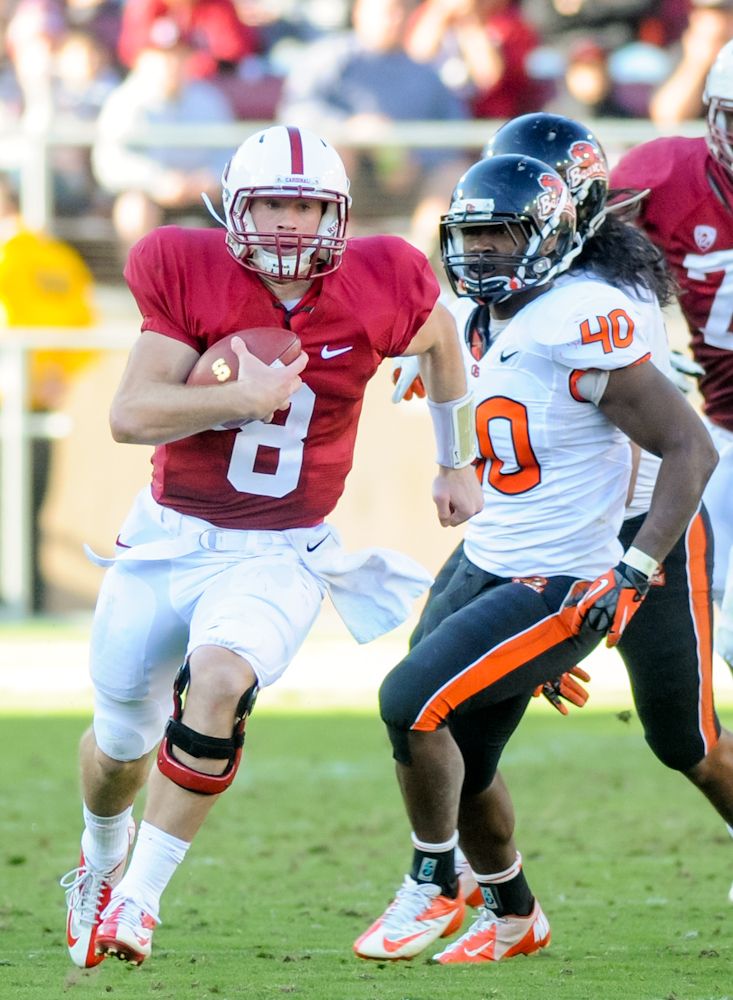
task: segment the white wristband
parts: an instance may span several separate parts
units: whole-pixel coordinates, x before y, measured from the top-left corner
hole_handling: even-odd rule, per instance
[[[433,423],[437,448],[436,463],[447,468],[459,469],[471,464],[476,456],[476,432],[473,394],[469,391],[460,399],[439,403],[427,400]]]
[[[622,561],[629,566],[635,568],[649,579],[653,576],[657,569],[659,564],[654,558],[648,555],[638,548],[631,546],[623,556]]]

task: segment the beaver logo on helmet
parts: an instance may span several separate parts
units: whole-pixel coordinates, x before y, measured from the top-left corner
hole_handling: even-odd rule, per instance
[[[553,173],[546,172],[541,174],[538,179],[538,182],[545,191],[538,199],[538,213],[543,220],[551,217],[561,203],[566,200],[565,189],[563,183],[559,177]]]
[[[572,193],[585,182],[599,178],[606,181],[608,177],[607,166],[601,153],[594,143],[586,140],[579,140],[572,143],[568,150],[574,162],[568,168],[566,172],[566,181]]]

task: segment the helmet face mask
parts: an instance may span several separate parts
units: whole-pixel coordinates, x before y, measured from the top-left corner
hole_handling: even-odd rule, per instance
[[[575,245],[575,211],[567,188],[561,178],[545,164],[528,157],[508,155],[478,162],[460,179],[454,193],[450,211],[441,220],[441,257],[454,293],[486,302],[503,301],[513,295],[550,281],[564,262],[580,251]]]
[[[577,214],[576,231],[584,239],[590,237],[601,225],[605,217],[604,211],[609,188],[609,166],[603,149],[593,133],[580,123],[563,116],[540,112],[521,116],[508,122],[497,131],[484,148],[484,157],[514,153],[530,156],[548,164],[561,176],[568,186]]]
[[[332,272],[339,266],[346,244],[346,227],[350,203],[349,184],[341,159],[333,148],[312,133],[291,127],[275,126],[251,137],[243,143],[224,171],[222,195],[227,232],[226,243],[232,255],[244,267],[277,280],[309,280]],[[252,216],[253,199],[313,199],[321,204],[321,216],[316,233],[258,231]]]
[[[733,42],[729,41],[720,50],[706,80],[703,100],[708,106],[707,115],[708,133],[706,141],[711,154],[725,167],[728,172],[733,174]]]
[[[550,261],[544,256],[533,257],[526,253],[530,244],[537,241],[538,232],[531,218],[512,217],[506,220],[497,219],[493,224],[456,224],[446,226],[446,251],[444,262],[465,290],[464,294],[486,301],[492,301],[522,289],[524,277],[539,277],[551,267]]]
[[[708,133],[707,138],[707,144],[712,154],[729,172],[733,174],[733,97],[729,99],[714,97],[709,102],[707,114]]]

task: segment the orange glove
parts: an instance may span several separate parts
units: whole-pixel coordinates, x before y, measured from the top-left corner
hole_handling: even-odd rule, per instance
[[[579,597],[573,597],[569,603],[576,603],[576,609],[571,628],[574,634],[578,634],[582,628],[589,628],[607,635],[606,644],[610,648],[617,644],[632,617],[639,609],[650,588],[650,580],[642,572],[623,562],[596,579]]]
[[[563,715],[569,714],[567,708],[560,699],[561,697],[581,708],[584,706],[589,696],[588,691],[575,681],[574,676],[579,678],[587,683],[591,680],[590,675],[580,667],[576,666],[569,671],[564,673],[554,681],[548,682],[540,686],[534,691],[533,696],[538,697],[542,694]]]

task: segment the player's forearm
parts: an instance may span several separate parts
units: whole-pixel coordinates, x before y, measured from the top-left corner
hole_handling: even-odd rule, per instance
[[[466,394],[467,386],[464,362],[456,333],[448,327],[441,334],[427,350],[419,355],[419,370],[428,396],[432,401],[440,403],[460,398]]]
[[[636,547],[659,563],[664,559],[682,534],[697,508],[705,485],[717,463],[717,454],[706,428],[678,390],[649,360],[611,371],[605,392],[599,404],[600,411],[640,447],[662,458],[651,506],[644,523],[634,542]]]
[[[717,454],[712,443],[708,441],[683,442],[663,454],[650,509],[641,528],[633,542],[634,546],[661,563],[682,535],[697,509],[705,486],[717,462]]]
[[[110,425],[114,440],[121,443],[159,445],[181,439],[233,420],[260,419],[266,414],[261,413],[253,400],[250,406],[242,402],[242,392],[231,392],[239,385],[201,386],[173,385],[161,383],[147,383],[132,390],[119,392],[112,404],[110,415]]]

